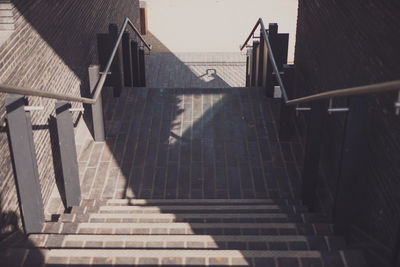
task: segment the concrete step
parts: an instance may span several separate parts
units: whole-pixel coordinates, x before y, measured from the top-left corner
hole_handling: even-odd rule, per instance
[[[0,10],[12,10],[12,3],[11,5],[10,1],[0,1]]]
[[[50,223],[45,223],[42,233],[77,234],[143,234],[147,235],[152,234],[159,234],[174,235],[178,234],[191,235],[195,234],[223,235],[333,235],[332,225],[328,224],[320,223],[313,224],[309,223],[68,223],[52,222]]]
[[[288,205],[300,205],[301,201],[297,200],[281,199],[82,199],[80,206],[122,206],[127,205],[132,206],[152,206],[175,205],[239,205],[263,205],[267,204]]]
[[[336,236],[270,236],[266,235],[260,236],[229,236],[223,235],[219,236],[203,235],[69,235],[47,234],[35,234],[30,236],[27,239],[16,244],[9,244],[3,247],[23,247],[28,248],[32,247],[49,248],[87,248],[128,249],[141,248],[196,249],[232,249],[255,250],[337,250],[344,249],[346,246],[344,239]]]
[[[24,249],[7,249],[2,252],[2,260],[6,265],[2,266],[21,266],[26,262],[28,266],[43,266],[43,262],[48,266],[70,265],[75,266],[76,264],[96,266],[115,266],[144,265],[194,265],[198,266],[211,265],[238,266],[270,266],[274,267],[287,266],[312,266],[358,267],[365,266],[361,253],[353,250],[335,251],[269,251],[247,250],[175,250],[165,249],[161,250],[157,249],[148,250],[130,249],[119,250],[109,249],[105,250],[99,249],[54,249],[50,250],[40,249],[34,249],[30,250]]]
[[[9,24],[11,23],[0,23],[0,30],[14,30],[15,28],[14,24],[13,23]]]
[[[13,17],[13,14],[11,8],[5,7],[2,9],[0,9],[0,17]]]
[[[206,214],[217,213],[285,213],[297,213],[306,212],[307,210],[304,206],[286,205],[267,204],[265,205],[249,205],[244,205],[177,205],[155,206],[96,206],[92,207],[82,206],[76,206],[72,208],[71,213],[81,214],[88,213],[112,213],[116,214],[129,213],[172,213],[176,214],[181,213],[202,213]]]
[[[58,221],[63,222],[94,222],[99,223],[103,222],[124,223],[162,223],[185,222],[191,223],[198,222],[212,222],[216,223],[229,222],[240,222],[244,223],[246,222],[250,223],[259,222],[283,222],[294,221],[301,222],[302,220],[301,216],[296,214],[288,215],[284,213],[268,213],[264,214],[260,213],[222,213],[204,214],[200,213],[188,214],[158,213],[147,213],[143,214],[129,213],[117,214],[119,213],[93,213],[91,214],[63,214]]]
[[[270,222],[330,222],[324,215],[307,214],[265,213],[213,213],[209,214],[197,213],[186,213],[182,214],[164,213],[147,213],[143,214],[137,213],[102,213],[80,214],[73,213],[69,214],[66,213],[61,215],[58,221],[61,222],[94,222],[99,223],[103,222],[124,223],[170,223],[174,222],[205,223],[214,223],[241,222],[241,223]]]
[[[14,24],[14,18],[12,17],[0,17],[0,23],[3,24],[3,23],[6,24]]]

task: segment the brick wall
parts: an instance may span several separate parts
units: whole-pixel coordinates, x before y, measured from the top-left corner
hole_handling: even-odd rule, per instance
[[[371,0],[351,0],[341,1],[319,0],[299,0],[297,37],[295,61],[297,69],[297,96],[346,87],[400,79],[400,35],[398,30],[400,26],[400,2],[388,0],[375,1]],[[356,186],[351,205],[355,212],[349,222],[350,232],[347,238],[352,245],[366,247],[371,266],[382,266],[391,262],[399,245],[400,213],[400,160],[400,117],[395,115],[393,105],[397,98],[397,92],[368,96],[368,118],[370,125],[365,134],[367,142],[367,151],[364,167],[358,171],[358,175],[354,178]],[[321,169],[319,192],[322,208],[332,212],[337,181],[345,115],[328,115],[323,133],[323,145],[320,165]],[[304,117],[299,124],[301,129],[305,129]],[[341,99],[338,105],[346,104],[346,99]]]
[[[129,16],[138,26],[139,20],[139,0],[93,0],[89,1],[75,0],[13,0],[14,7],[13,11],[16,29],[12,36],[0,47],[0,83],[17,86],[22,86],[80,96],[88,96],[88,80],[87,69],[89,65],[97,62],[96,34],[108,32],[108,23],[117,23],[120,27],[124,18]],[[34,129],[34,140],[38,163],[43,201],[46,206],[55,183],[55,170],[52,158],[51,137],[49,126],[49,119],[54,113],[54,101],[30,97],[28,102],[33,105],[44,105],[46,110],[39,112],[32,112],[32,122]],[[18,204],[6,130],[0,128],[0,205],[1,209],[0,226],[0,233],[9,230],[19,217]],[[5,94],[0,94],[0,119],[4,118],[5,114],[4,103]]]

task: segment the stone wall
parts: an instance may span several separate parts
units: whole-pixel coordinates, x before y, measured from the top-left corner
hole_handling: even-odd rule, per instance
[[[98,62],[97,56],[96,33],[107,33],[109,23],[117,23],[119,27],[127,16],[138,25],[139,21],[139,0],[92,0],[88,1],[76,0],[12,0],[15,23],[15,30],[11,37],[0,46],[0,83],[10,85],[27,87],[79,96],[88,96],[88,66]],[[54,125],[49,123],[50,117],[54,115],[54,107],[55,101],[30,97],[29,105],[43,105],[46,110],[31,113],[34,132],[34,140],[38,163],[43,201],[46,206],[55,184],[55,174],[59,172],[57,165],[53,161],[51,141]],[[0,127],[0,206],[1,210],[0,233],[10,230],[16,224],[20,225],[18,203],[6,129]],[[0,93],[0,119],[5,118],[4,100],[7,95]],[[78,119],[77,113],[74,119]]]
[[[297,85],[297,97],[323,91],[373,83],[395,80],[400,78],[400,35],[398,30],[400,25],[400,2],[388,0],[375,1],[365,0],[332,1],[328,0],[299,0],[299,7],[295,62],[297,69],[296,81]],[[346,238],[352,245],[366,248],[371,266],[383,266],[387,264],[393,264],[395,255],[399,251],[400,207],[400,117],[395,115],[394,103],[397,99],[397,92],[368,95],[368,115],[369,127],[361,138],[365,137],[367,142],[364,164],[354,179],[355,188],[350,188],[353,200],[349,207],[353,213],[348,222],[350,231]],[[341,149],[346,115],[341,114],[328,115],[323,132],[323,143],[320,168],[321,170],[319,192],[321,208],[329,212],[333,211],[339,168]],[[335,106],[346,106],[347,99],[343,98],[335,101]],[[304,116],[299,124],[300,129],[305,133],[306,121]]]

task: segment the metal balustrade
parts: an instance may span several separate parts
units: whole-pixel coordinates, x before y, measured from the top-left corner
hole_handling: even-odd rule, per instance
[[[104,59],[105,65],[101,73],[98,65],[89,66],[89,81],[91,97],[82,97],[41,90],[32,88],[18,87],[0,84],[0,92],[11,94],[6,97],[6,121],[1,121],[1,127],[7,127],[10,141],[10,145],[23,222],[24,229],[27,234],[40,232],[44,221],[44,211],[41,193],[37,163],[33,139],[33,135],[30,112],[44,110],[42,106],[26,106],[25,96],[35,96],[58,100],[55,105],[58,143],[64,186],[66,208],[80,204],[80,186],[72,117],[71,112],[83,112],[84,108],[71,108],[70,102],[77,102],[91,105],[94,134],[95,141],[104,141],[105,137],[101,93],[106,84],[106,80],[109,74],[114,81],[107,85],[114,86],[114,96],[119,96],[118,93],[124,85],[129,86],[145,86],[145,76],[144,47],[151,51],[151,45],[146,42],[128,17],[119,30],[115,24],[110,24],[109,33],[101,40],[105,43],[98,42],[100,62]],[[127,31],[129,25],[140,39],[141,45],[136,40],[131,40]],[[110,43],[114,42],[112,49],[108,51]],[[137,79],[135,83],[132,78]],[[101,45],[106,49],[102,50]]]
[[[268,32],[265,28],[263,21],[260,17],[253,29],[244,43],[239,50],[243,50],[251,39],[254,38],[254,34],[259,25],[261,28],[260,32],[262,37],[260,40],[264,41],[267,46],[268,52],[268,59],[271,62],[273,70],[272,74],[276,77],[277,83],[280,88],[282,92],[282,99],[286,105],[297,105],[310,102],[337,97],[348,96],[363,95],[375,93],[381,93],[389,91],[400,91],[400,80],[391,81],[361,86],[332,90],[303,97],[293,99],[289,99],[287,90],[283,81],[282,73],[285,76],[285,72],[280,71],[274,55]],[[396,109],[400,107],[400,102],[396,101],[394,105]]]
[[[306,134],[304,164],[302,174],[302,200],[312,210],[316,208],[317,198],[316,194],[318,181],[319,163],[321,151],[324,123],[327,119],[326,114],[331,114],[337,112],[345,112],[346,116],[344,127],[342,149],[340,159],[339,173],[334,212],[335,231],[341,235],[348,230],[347,219],[350,215],[346,206],[352,201],[352,196],[346,189],[350,187],[355,174],[364,155],[367,142],[365,133],[369,128],[367,95],[395,91],[400,91],[400,80],[326,91],[303,97],[292,98],[294,91],[295,65],[287,65],[287,38],[277,32],[278,24],[269,24],[269,29],[265,28],[263,21],[260,17],[241,48],[248,48],[247,58],[246,87],[265,87],[267,97],[273,97],[274,86],[278,86],[282,93],[279,136],[281,140],[289,140],[294,131],[296,114],[302,111],[307,111],[307,130]],[[333,99],[347,96],[348,107],[333,107]],[[398,97],[394,102],[394,110],[398,116],[400,112],[400,92]],[[248,45],[258,27],[260,27],[260,36],[254,41],[252,46]],[[328,106],[324,100],[329,100]]]
[[[146,42],[141,35],[129,18],[126,18],[119,32],[119,34],[105,68],[101,73],[100,77],[95,88],[93,96],[91,98],[83,97],[78,97],[65,94],[50,92],[42,90],[30,88],[22,87],[18,87],[0,84],[0,92],[6,93],[23,95],[28,96],[35,96],[54,99],[58,100],[74,102],[78,102],[86,104],[94,104],[98,99],[100,95],[107,77],[107,75],[111,74],[110,69],[118,50],[121,43],[122,37],[128,25],[136,32],[145,47],[151,52],[151,45]]]

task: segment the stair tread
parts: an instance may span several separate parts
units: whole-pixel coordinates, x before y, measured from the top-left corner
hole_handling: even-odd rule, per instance
[[[160,249],[156,250],[136,249],[119,250],[107,249],[107,256],[131,256],[135,255],[136,257],[139,255],[153,257],[157,255],[160,257],[196,257],[200,256],[207,257],[243,257],[241,256],[250,257],[258,257],[262,256],[269,257],[299,257],[303,256],[310,257],[321,257],[323,253],[319,251],[266,251],[240,250],[204,250],[182,249]],[[104,256],[104,250],[96,249],[51,249],[48,254],[56,254],[59,256],[64,256],[68,257],[72,255],[76,257],[95,255],[100,257]]]
[[[71,213],[95,213],[99,212],[104,213],[130,213],[128,212],[137,213],[181,213],[185,212],[196,213],[205,212],[209,213],[216,212],[228,212],[241,213],[239,212],[247,213],[264,212],[268,213],[275,212],[288,212],[292,213],[301,212],[305,212],[308,210],[302,206],[288,205],[284,205],[268,204],[266,205],[241,205],[237,206],[233,205],[179,205],[157,206],[109,206],[87,207],[73,207]]]
[[[300,223],[296,222],[262,223],[226,223],[222,224],[218,223],[187,223],[183,222],[167,223],[147,224],[149,223],[112,223],[114,222],[106,223],[91,223],[86,222],[80,223],[74,223],[67,222],[63,223],[60,223],[65,225],[70,224],[75,224],[81,227],[89,227],[96,228],[113,227],[117,228],[122,227],[124,228],[129,227],[152,228],[156,228],[160,227],[167,228],[191,228],[202,227],[213,228],[215,227],[220,228],[221,226],[225,228],[250,227],[261,227],[265,226],[274,227],[292,227],[298,225],[314,225],[314,223]],[[45,224],[56,224],[51,222]],[[317,224],[323,224],[322,222]]]
[[[248,250],[209,250],[187,249],[127,249],[121,250],[109,249],[105,250],[97,249],[53,249],[49,250],[45,249],[35,250],[29,250],[29,253],[36,254],[41,254],[42,258],[36,259],[36,262],[44,261],[48,264],[66,264],[73,261],[86,259],[92,261],[92,265],[110,266],[114,264],[127,265],[161,265],[165,264],[186,265],[220,265],[243,266],[254,265],[258,263],[279,261],[284,258],[291,259],[296,262],[301,261],[307,261],[307,259],[320,261],[320,264],[315,266],[327,266],[333,263],[337,264],[331,266],[344,266],[344,256],[348,250],[334,251],[315,251],[311,250],[305,251],[270,251]],[[348,267],[354,267],[349,264]],[[12,252],[12,249],[7,250]],[[265,264],[259,266],[266,266]]]
[[[226,209],[241,210],[245,210],[250,208],[255,209],[279,209],[283,207],[297,207],[293,205],[282,205],[272,204],[252,205],[246,204],[238,206],[234,205],[179,205],[157,206],[136,206],[132,205],[132,206],[128,205],[124,206],[99,206],[100,209],[107,210],[113,210],[136,209],[142,209],[147,210],[145,209],[166,210],[184,210],[191,209],[189,210],[218,209]]]
[[[90,205],[96,205],[96,203],[108,204],[123,205],[140,205],[163,204],[169,204],[190,205],[198,203],[201,204],[217,204],[224,203],[229,205],[246,204],[252,203],[255,204],[263,204],[286,203],[301,203],[297,200],[283,199],[83,199],[81,202],[81,206]]]
[[[168,235],[181,234],[210,234],[221,235],[225,234],[250,235],[268,234],[275,235],[302,234],[317,235],[333,235],[332,225],[324,223],[246,223],[183,223],[179,222],[175,223],[71,223],[67,222],[65,223],[46,223],[43,229],[43,233],[83,234],[164,234]]]
[[[270,222],[302,222],[304,221],[301,215],[297,215],[295,214],[289,215],[282,213],[278,214],[274,213],[266,214],[255,214],[251,213],[237,214],[224,213],[220,214],[219,213],[211,214],[192,214],[150,213],[125,213],[121,214],[115,213],[93,213],[88,215],[84,214],[78,215],[71,214],[71,216],[63,216],[58,220],[61,222],[95,222],[134,223],[162,223],[185,222],[191,223],[198,222],[209,222],[220,223],[235,222],[239,223]],[[305,221],[311,221],[310,219]]]
[[[95,220],[120,219],[122,222],[124,219],[149,220],[148,222],[152,222],[151,220],[168,220],[202,219],[242,219],[281,219],[297,221],[301,220],[304,221],[312,221],[325,222],[330,221],[323,215],[314,214],[310,217],[308,213],[296,213],[298,214],[290,213],[290,214],[278,211],[275,213],[207,213],[138,213],[107,213],[71,214],[62,214],[59,221],[67,222],[71,222],[77,219],[82,219],[84,223],[85,220]]]
[[[93,213],[88,216],[91,218],[205,218],[209,217],[213,218],[217,217],[224,218],[229,218],[233,217],[246,218],[252,217],[263,218],[272,218],[270,217],[279,218],[283,217],[287,218],[289,214],[283,213],[221,213],[223,214],[217,213],[212,214],[192,213],[177,214],[171,213],[144,213],[146,214],[141,213],[137,214],[138,213],[125,213],[121,214],[111,213]]]
[[[324,236],[290,235],[275,236],[267,235],[260,235],[256,236],[250,235],[243,235],[239,236],[233,235],[220,235],[216,236],[210,235],[153,235],[102,235],[78,234],[76,235],[67,235],[63,236],[64,240],[80,240],[91,241],[95,240],[110,241],[117,240],[121,241],[132,240],[139,241],[144,240],[163,241],[163,242],[176,240],[185,241],[222,241],[220,240],[229,241],[259,241],[263,240],[272,241],[307,241],[308,239],[323,238],[342,238],[335,236]],[[49,236],[59,236],[56,234],[34,234],[29,237],[35,239],[36,239],[40,236],[48,235]]]
[[[74,206],[71,211],[71,214],[81,214],[104,213],[120,213],[118,214],[127,213],[174,213],[178,214],[185,213],[201,213],[205,214],[220,213],[287,213],[291,214],[298,213],[304,213],[308,211],[304,206],[292,205],[260,204],[262,205],[189,205],[177,205],[155,206],[133,206],[128,205],[116,206]]]
[[[303,236],[297,235],[280,236],[260,235],[256,236],[246,235],[241,236],[237,235],[170,235],[90,235],[81,234],[73,235],[40,234],[30,235],[28,239],[15,244],[5,244],[0,247],[7,248],[7,247],[40,248],[76,248],[101,249],[105,248],[110,249],[141,249],[145,248],[172,249],[236,249],[259,250],[335,250],[346,248],[343,238],[335,236]],[[342,245],[338,246],[339,242]]]

